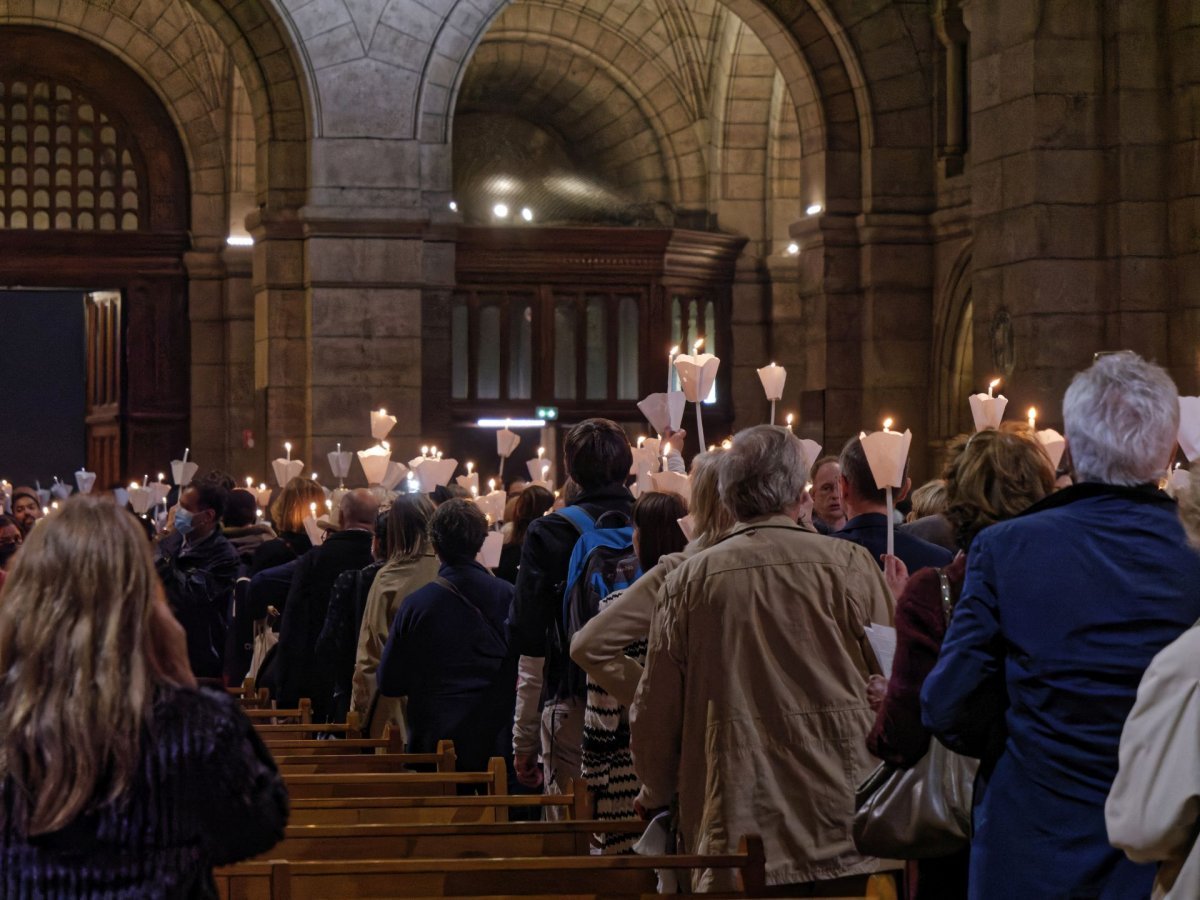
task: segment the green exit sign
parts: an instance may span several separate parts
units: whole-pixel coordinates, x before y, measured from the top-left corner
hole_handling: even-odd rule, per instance
[[[559,411],[557,407],[538,407],[536,411],[536,418],[538,418],[548,422],[557,420],[559,416]]]

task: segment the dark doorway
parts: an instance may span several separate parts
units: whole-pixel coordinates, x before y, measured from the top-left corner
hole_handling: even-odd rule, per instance
[[[86,378],[85,369],[85,299],[83,291],[18,291],[0,291],[0,354],[6,374],[4,390],[0,390],[0,475],[17,485],[40,483],[47,488],[55,475],[73,485],[73,473],[85,464],[87,451],[85,413]]]

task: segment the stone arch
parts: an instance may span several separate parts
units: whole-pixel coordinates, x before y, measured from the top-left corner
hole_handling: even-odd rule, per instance
[[[958,255],[934,301],[933,370],[931,374],[936,400],[930,423],[935,444],[947,441],[963,430],[968,420],[966,398],[972,392],[974,343],[974,323],[971,284],[971,269],[972,251],[969,243]]]

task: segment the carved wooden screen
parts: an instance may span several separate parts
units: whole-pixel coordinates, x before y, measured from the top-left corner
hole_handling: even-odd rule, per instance
[[[121,295],[116,292],[95,292],[86,296],[86,404],[87,456],[89,465],[97,475],[97,485],[106,486],[122,481],[121,456],[122,330]]]
[[[145,218],[141,193],[143,167],[136,148],[122,131],[81,92],[67,85],[12,74],[0,77],[0,229],[137,231]]]

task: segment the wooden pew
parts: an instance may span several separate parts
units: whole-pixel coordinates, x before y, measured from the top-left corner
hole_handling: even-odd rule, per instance
[[[738,853],[703,856],[642,857],[625,855],[454,859],[433,859],[272,862],[250,862],[214,871],[221,897],[239,900],[305,900],[334,897],[389,898],[412,896],[444,897],[601,897],[617,900],[655,896],[656,868],[685,869],[737,869],[742,896],[760,896],[765,889],[764,857],[761,839],[744,837]]]
[[[299,742],[277,742],[274,746],[268,745],[281,771],[299,773],[339,772],[396,771],[404,768],[431,769],[438,772],[456,772],[456,756],[453,741],[441,740],[435,753],[415,753],[393,752],[378,739],[366,747],[352,746],[348,748],[343,746],[349,741],[311,741],[304,747],[278,746],[285,743],[292,745]],[[330,752],[330,744],[333,750],[344,749],[342,753]]]
[[[266,731],[263,725],[255,729],[274,756],[325,755],[343,755],[349,753],[377,753],[398,754],[406,751],[402,732],[388,727],[381,738],[351,737],[340,736],[332,740],[324,740],[298,735],[293,726],[282,726],[280,732]],[[452,747],[453,742],[441,742]]]
[[[574,821],[454,824],[430,824],[290,825],[282,842],[261,856],[260,860],[427,858],[516,857],[588,855],[593,834],[601,833],[640,836],[647,824],[639,820],[613,821],[579,820]]]
[[[295,720],[287,725],[309,725],[312,721],[312,707],[311,700],[303,698],[298,701],[296,708],[282,709],[270,706],[264,708],[246,709],[242,711],[260,728],[268,724],[276,724],[271,720]]]
[[[349,739],[359,739],[363,737],[357,714],[351,712],[346,723],[322,723],[300,722],[282,724],[270,723],[261,724],[256,721],[255,728],[261,738],[270,745],[273,741],[284,740],[315,740],[317,735],[323,735],[327,740],[340,738]],[[246,713],[266,713],[259,717],[268,719],[280,714],[275,710],[259,710]]]
[[[507,822],[510,810],[521,808],[556,809],[569,818],[575,820],[591,819],[592,815],[592,800],[584,784],[580,783],[577,791],[573,784],[566,793],[558,795],[519,795],[499,794],[483,796],[449,796],[354,798],[292,798],[289,823],[293,825],[325,825],[443,823],[461,824]]]
[[[238,700],[243,709],[257,709],[269,706],[269,691],[265,688],[256,688],[254,678],[246,678],[239,687],[227,687],[226,691]]]
[[[490,761],[488,770],[484,772],[427,772],[395,771],[387,772],[302,774],[284,773],[284,779],[291,798],[354,798],[457,795],[460,787],[483,788],[485,793],[498,795],[507,793],[507,772],[504,760],[497,757]]]

